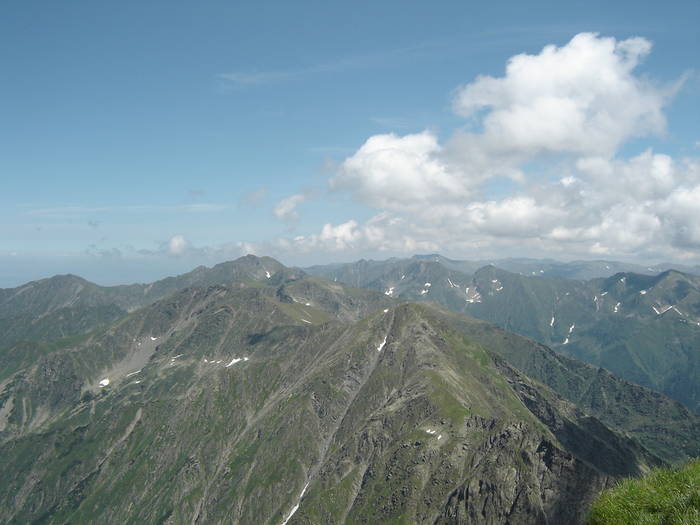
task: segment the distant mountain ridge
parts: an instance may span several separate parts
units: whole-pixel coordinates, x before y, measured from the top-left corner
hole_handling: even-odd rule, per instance
[[[351,285],[362,287],[381,275],[385,268],[399,266],[413,262],[436,262],[448,269],[471,275],[479,269],[490,265],[506,271],[523,275],[547,277],[557,277],[580,280],[587,280],[603,277],[609,277],[617,273],[626,272],[648,275],[654,275],[671,269],[690,274],[700,275],[700,265],[690,266],[668,263],[661,263],[651,266],[616,261],[596,260],[582,260],[565,262],[549,259],[515,258],[480,260],[475,261],[450,259],[439,254],[423,254],[405,258],[393,258],[385,260],[368,260],[362,259],[356,262],[316,265],[304,268],[310,274],[332,279],[336,278],[349,284],[350,276],[355,274],[357,281]]]
[[[363,261],[346,265],[308,268],[309,273],[380,291],[393,297],[416,301],[433,301],[452,309],[496,324],[507,330],[530,337],[563,353],[606,368],[623,378],[671,395],[695,411],[700,410],[700,277],[671,270],[652,275],[622,272],[603,278],[584,280],[518,274],[490,265],[468,273],[460,270],[458,264],[437,256],[421,256],[403,260]]]
[[[269,257],[246,256],[236,260],[219,264],[211,268],[201,266],[187,273],[174,277],[168,277],[152,283],[111,286],[100,286],[73,275],[60,275],[28,283],[13,289],[0,289],[0,349],[21,341],[43,341],[85,333],[97,325],[112,322],[123,317],[129,312],[188,287],[232,283],[266,282],[279,283],[301,278],[305,275],[302,270],[286,268],[277,261]]]

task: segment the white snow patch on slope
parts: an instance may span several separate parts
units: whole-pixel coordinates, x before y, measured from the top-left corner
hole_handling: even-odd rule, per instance
[[[304,323],[312,324],[312,322],[308,320],[302,318],[301,321],[306,322]]]
[[[647,294],[647,290],[641,290],[639,293],[642,295],[646,295]]]
[[[672,305],[670,306],[669,306],[661,308],[661,310],[657,309],[656,306],[652,306],[652,307],[654,311],[657,315],[661,315],[665,313],[669,310],[675,307]]]
[[[563,343],[565,345],[569,343],[569,338],[567,337]]]
[[[299,501],[292,509],[287,517],[281,524],[282,525],[286,525],[287,523],[295,513],[298,509],[300,506],[301,500],[303,497],[308,487],[309,483],[307,482],[302,491],[299,497]]]
[[[394,287],[390,287],[386,290],[385,290],[384,294],[388,296],[393,296],[394,291]]]
[[[110,380],[107,378],[103,378],[99,383],[100,388],[108,386],[110,384]]]
[[[478,290],[474,289],[472,293],[470,295],[470,287],[467,287],[465,291],[465,292],[467,296],[466,301],[470,303],[480,303],[481,301],[481,296]]]
[[[388,309],[384,309],[383,312],[383,313],[387,313],[388,311]]]
[[[268,279],[272,278],[271,277],[271,276],[270,272],[266,270],[265,272],[267,280]]]
[[[229,363],[224,366],[227,368],[238,362],[242,361],[242,358],[233,358]]]
[[[621,303],[619,301],[614,307],[614,313],[618,313],[619,309]]]
[[[381,351],[385,345],[387,340],[387,339],[386,335],[383,340],[379,346],[377,347],[377,351]]]
[[[572,324],[569,329],[568,333],[571,334],[573,331],[575,327],[575,324]]]
[[[132,372],[126,375],[126,377],[128,377],[132,376],[141,372],[141,369],[138,370],[133,372]]]
[[[555,321],[555,317],[553,315],[550,322],[550,327],[553,327]]]
[[[157,340],[159,338],[151,336],[150,339],[153,341]]]

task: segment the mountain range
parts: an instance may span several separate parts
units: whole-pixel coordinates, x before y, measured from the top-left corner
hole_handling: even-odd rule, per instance
[[[700,277],[670,269],[654,275],[626,272],[585,280],[515,273],[490,265],[468,272],[464,265],[436,256],[424,256],[409,259],[378,262],[359,261],[351,264],[308,268],[308,272],[337,281],[381,291],[389,296],[415,301],[433,301],[455,311],[493,323],[505,329],[534,339],[562,353],[605,368],[630,381],[666,393],[696,412],[700,407]]]
[[[590,500],[620,477],[639,475],[657,465],[683,461],[700,453],[700,422],[694,412],[662,394],[619,378],[603,368],[561,355],[530,338],[512,332],[528,323],[525,314],[505,330],[461,311],[451,301],[459,286],[459,303],[488,306],[487,299],[529,280],[491,267],[468,274],[431,260],[393,261],[398,279],[393,285],[379,271],[376,284],[360,289],[298,269],[287,268],[271,258],[247,257],[149,284],[103,288],[73,276],[59,276],[0,291],[0,326],[4,326],[0,347],[0,479],[0,523],[433,523],[446,524],[583,523]],[[631,275],[599,280],[600,287],[627,305],[637,281]],[[572,294],[567,280],[538,278],[543,289]],[[678,293],[677,274],[672,272],[645,291],[658,286]],[[545,291],[537,289],[521,311],[528,312]],[[562,317],[578,304],[562,302]],[[662,300],[650,290],[643,299]],[[590,293],[583,282],[579,297]]]

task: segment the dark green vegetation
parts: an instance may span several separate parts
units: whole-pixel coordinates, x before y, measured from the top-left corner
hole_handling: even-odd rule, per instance
[[[660,468],[639,479],[626,479],[613,488],[605,491],[594,503],[587,525],[692,525],[700,523],[700,459],[683,466],[673,469]]]
[[[122,302],[112,302],[125,312],[117,319],[75,329],[72,337],[50,342],[38,337],[0,349],[0,487],[0,523],[282,523],[296,505],[300,506],[288,523],[456,523],[475,524],[582,523],[592,498],[619,478],[643,474],[664,461],[681,461],[700,452],[700,425],[694,415],[667,397],[621,380],[600,369],[561,356],[528,339],[430,304],[405,303],[382,294],[307,276],[267,258],[248,257],[150,285],[105,288],[83,283],[72,302],[46,294],[3,290],[0,295],[5,305],[14,300],[15,310],[39,316],[112,293]]]
[[[540,270],[531,270],[538,276],[524,275],[489,266],[472,271],[469,263],[432,256],[405,260],[369,261],[308,269],[313,273],[353,285],[377,290],[407,300],[436,302],[456,311],[494,323],[509,331],[530,337],[562,353],[601,366],[628,380],[670,395],[695,411],[700,410],[700,277],[671,270],[654,275],[622,273],[586,281],[540,276]],[[543,276],[548,272],[545,262],[541,262]],[[575,263],[569,263],[568,269],[576,268]],[[612,271],[613,263],[605,263]],[[586,272],[592,271],[591,262]]]

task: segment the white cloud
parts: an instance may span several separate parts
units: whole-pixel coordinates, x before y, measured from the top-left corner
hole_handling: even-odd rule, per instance
[[[503,77],[482,76],[455,91],[454,108],[461,115],[481,125],[479,131],[458,131],[442,145],[432,131],[406,135],[383,134],[370,137],[354,154],[346,158],[330,182],[332,188],[346,191],[379,213],[363,225],[353,220],[338,225],[326,224],[318,234],[299,237],[287,245],[288,250],[395,251],[442,250],[457,253],[513,248],[514,253],[602,254],[673,257],[700,247],[700,169],[697,160],[676,161],[667,155],[646,151],[630,159],[615,157],[620,145],[634,137],[665,132],[664,109],[674,90],[661,88],[634,71],[651,49],[651,42],[638,37],[620,41],[582,32],[562,47],[547,46],[537,55],[516,55],[509,60]],[[516,181],[494,199],[483,196],[500,176]],[[549,171],[539,172],[524,167],[534,161]],[[550,161],[557,158],[556,170]]]
[[[304,194],[295,194],[281,200],[275,207],[273,211],[277,218],[283,220],[294,220],[298,219],[298,214],[296,211],[297,206],[310,198]]]
[[[169,240],[168,245],[168,254],[178,256],[183,254],[188,250],[189,244],[187,240],[181,235],[175,235]]]
[[[579,154],[609,155],[630,137],[664,132],[665,120],[662,110],[672,92],[660,88],[634,74],[634,69],[651,50],[651,42],[639,37],[618,41],[591,33],[580,33],[563,47],[547,46],[537,55],[520,54],[513,57],[507,63],[505,75],[499,78],[484,76],[457,90],[454,102],[455,112],[466,117],[478,116],[484,109],[482,138],[492,146],[499,145],[504,152],[513,151],[530,156],[543,152],[565,152]]]
[[[434,134],[428,131],[417,134],[413,134],[400,137],[394,134],[376,135],[368,139],[356,153],[344,161],[337,174],[331,181],[331,186],[336,189],[345,189],[350,191],[360,200],[376,208],[399,211],[416,209],[438,200],[453,200],[467,197],[469,191],[467,181],[449,169],[439,156],[441,149]]]

